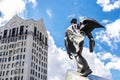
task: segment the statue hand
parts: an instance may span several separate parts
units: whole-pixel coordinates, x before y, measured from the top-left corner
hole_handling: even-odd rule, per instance
[[[72,54],[69,54],[69,58],[72,59],[73,59],[73,58]]]

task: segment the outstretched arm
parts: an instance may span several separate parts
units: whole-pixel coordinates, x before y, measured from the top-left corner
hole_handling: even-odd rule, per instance
[[[94,40],[94,39],[91,33],[89,33],[88,36],[89,40]]]
[[[64,40],[67,53],[70,59],[72,59],[72,55],[70,51],[68,49],[68,45],[67,38],[66,36]]]
[[[88,34],[89,42],[89,48],[90,52],[94,52],[93,51],[95,45],[95,42],[93,37],[91,33]]]

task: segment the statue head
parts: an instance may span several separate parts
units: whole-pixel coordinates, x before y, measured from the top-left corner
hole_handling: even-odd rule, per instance
[[[76,24],[77,23],[77,19],[76,18],[72,18],[71,23],[72,25],[72,23]]]

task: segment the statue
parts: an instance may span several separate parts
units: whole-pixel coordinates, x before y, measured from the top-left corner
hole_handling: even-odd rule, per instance
[[[89,39],[89,46],[90,44],[89,48],[90,52],[93,52],[95,44],[95,42],[91,32],[96,28],[106,28],[100,24],[95,20],[90,18],[87,18],[83,20],[81,20],[79,24],[77,24],[77,20],[78,19],[74,18],[71,20],[71,24],[68,28],[65,33],[65,38],[64,38],[66,50],[68,54],[70,59],[72,59],[73,55],[77,63],[77,72],[81,73],[83,77],[84,76],[87,77],[88,75],[92,73],[92,71],[89,66],[87,62],[82,55],[83,46],[84,42],[84,39],[87,35]]]

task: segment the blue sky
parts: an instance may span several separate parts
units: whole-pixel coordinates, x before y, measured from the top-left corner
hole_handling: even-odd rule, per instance
[[[120,79],[120,53],[119,49],[120,47],[120,0],[70,0],[68,1],[62,0],[16,0],[0,0],[0,23],[1,27],[3,25],[10,20],[13,16],[17,14],[18,15],[24,19],[32,19],[36,20],[43,19],[44,23],[49,34],[49,54],[48,77],[49,75],[48,80],[63,80],[64,78],[60,76],[65,76],[65,73],[67,69],[75,69],[75,62],[68,59],[68,57],[65,50],[64,43],[64,35],[65,31],[70,24],[70,20],[74,17],[78,19],[78,24],[81,19],[86,18],[92,18],[96,20],[100,23],[104,25],[106,28],[106,30],[102,29],[97,29],[93,31],[93,35],[95,39],[96,43],[95,49],[93,53],[89,53],[88,48],[89,50],[88,44],[88,40],[86,36],[83,53],[83,55],[87,58],[94,75],[100,75],[100,76],[108,78],[108,76],[113,79],[111,80],[116,80]],[[59,72],[56,67],[57,65],[59,69],[61,69]],[[94,61],[93,63],[91,59],[95,60]],[[56,69],[56,71],[53,70]]]

